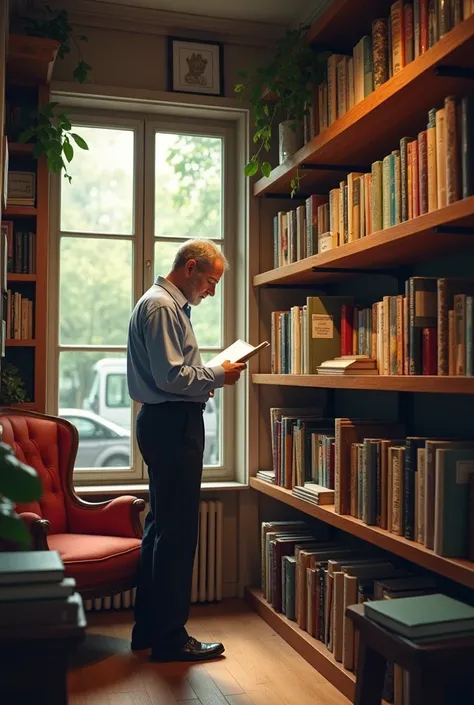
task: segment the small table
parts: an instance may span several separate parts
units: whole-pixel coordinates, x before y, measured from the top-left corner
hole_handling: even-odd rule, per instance
[[[359,630],[359,656],[357,670],[355,705],[381,705],[387,662],[395,663],[409,672],[410,705],[445,705],[449,703],[474,702],[474,636],[451,638],[420,644],[399,636],[379,625],[365,615],[363,604],[347,607],[346,616],[353,620],[355,629]],[[463,701],[455,699],[451,691],[446,699],[445,694],[448,685],[463,688]]]
[[[61,625],[8,627],[0,628],[0,688],[2,704],[31,705],[35,703],[47,705],[68,705],[67,686],[67,673],[70,657],[85,635],[86,620],[83,609],[80,608],[76,624]]]

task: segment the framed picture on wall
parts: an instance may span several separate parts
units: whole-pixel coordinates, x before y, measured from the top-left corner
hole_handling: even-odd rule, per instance
[[[174,37],[168,37],[168,90],[174,92],[219,96],[224,95],[223,46],[220,42],[211,42]]]

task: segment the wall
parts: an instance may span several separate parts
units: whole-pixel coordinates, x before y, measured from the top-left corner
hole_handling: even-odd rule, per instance
[[[85,34],[89,41],[80,43],[84,58],[92,67],[92,83],[103,86],[121,87],[162,91],[167,89],[167,36],[152,34],[142,34],[132,31],[125,31],[86,26],[77,26],[78,34]],[[268,48],[236,43],[226,40],[224,44],[224,73],[225,93],[226,97],[234,97],[233,86],[239,80],[238,72],[253,65],[257,65],[271,54]],[[56,62],[52,80],[70,81],[77,57],[74,50],[64,60]],[[181,31],[182,35],[194,33]],[[208,39],[220,39],[207,35]],[[199,37],[205,36],[199,32]]]

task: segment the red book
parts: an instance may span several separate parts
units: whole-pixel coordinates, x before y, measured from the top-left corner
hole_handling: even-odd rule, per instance
[[[428,10],[428,0],[420,0],[420,54],[425,52],[429,49],[428,42],[429,21]]]
[[[422,328],[422,374],[430,376],[433,375],[437,375],[437,328]]]
[[[354,354],[353,345],[353,307],[349,305],[343,304],[341,307],[341,355],[349,355]]]

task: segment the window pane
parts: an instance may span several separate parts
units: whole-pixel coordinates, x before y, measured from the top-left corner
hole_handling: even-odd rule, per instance
[[[132,243],[128,240],[70,237],[64,235],[61,239],[60,256],[60,345],[125,345],[132,302]]]
[[[134,227],[134,132],[130,130],[77,126],[76,131],[88,144],[89,149],[86,151],[74,146],[74,157],[68,169],[72,179],[71,185],[66,179],[61,179],[61,203],[60,226],[63,231],[112,234],[133,234]]]
[[[199,347],[214,347],[219,348],[223,346],[222,339],[223,335],[222,324],[222,282],[216,287],[216,292],[214,297],[208,297],[197,307],[193,306],[191,313],[191,320]],[[155,279],[157,275],[165,276],[170,271],[175,254],[180,243],[173,242],[155,241]]]
[[[161,133],[157,133],[155,144],[155,236],[209,237],[219,240],[222,236],[222,142],[221,138]]]
[[[222,420],[222,401],[223,389],[220,388],[215,391],[215,396],[210,398],[207,403],[204,411],[205,437],[204,466],[218,466],[222,465],[222,441],[221,436]],[[213,357],[213,353],[203,353],[202,356],[204,364]]]
[[[60,379],[59,388],[59,415],[67,419],[77,427],[79,434],[79,448],[75,468],[131,467],[131,445],[130,441],[131,413],[130,397],[126,394],[128,402],[120,406],[113,403],[117,398],[109,399],[107,393],[110,378],[115,379],[112,384],[116,386],[119,377],[121,389],[126,390],[126,355],[101,352],[66,351],[60,353],[59,368]]]

